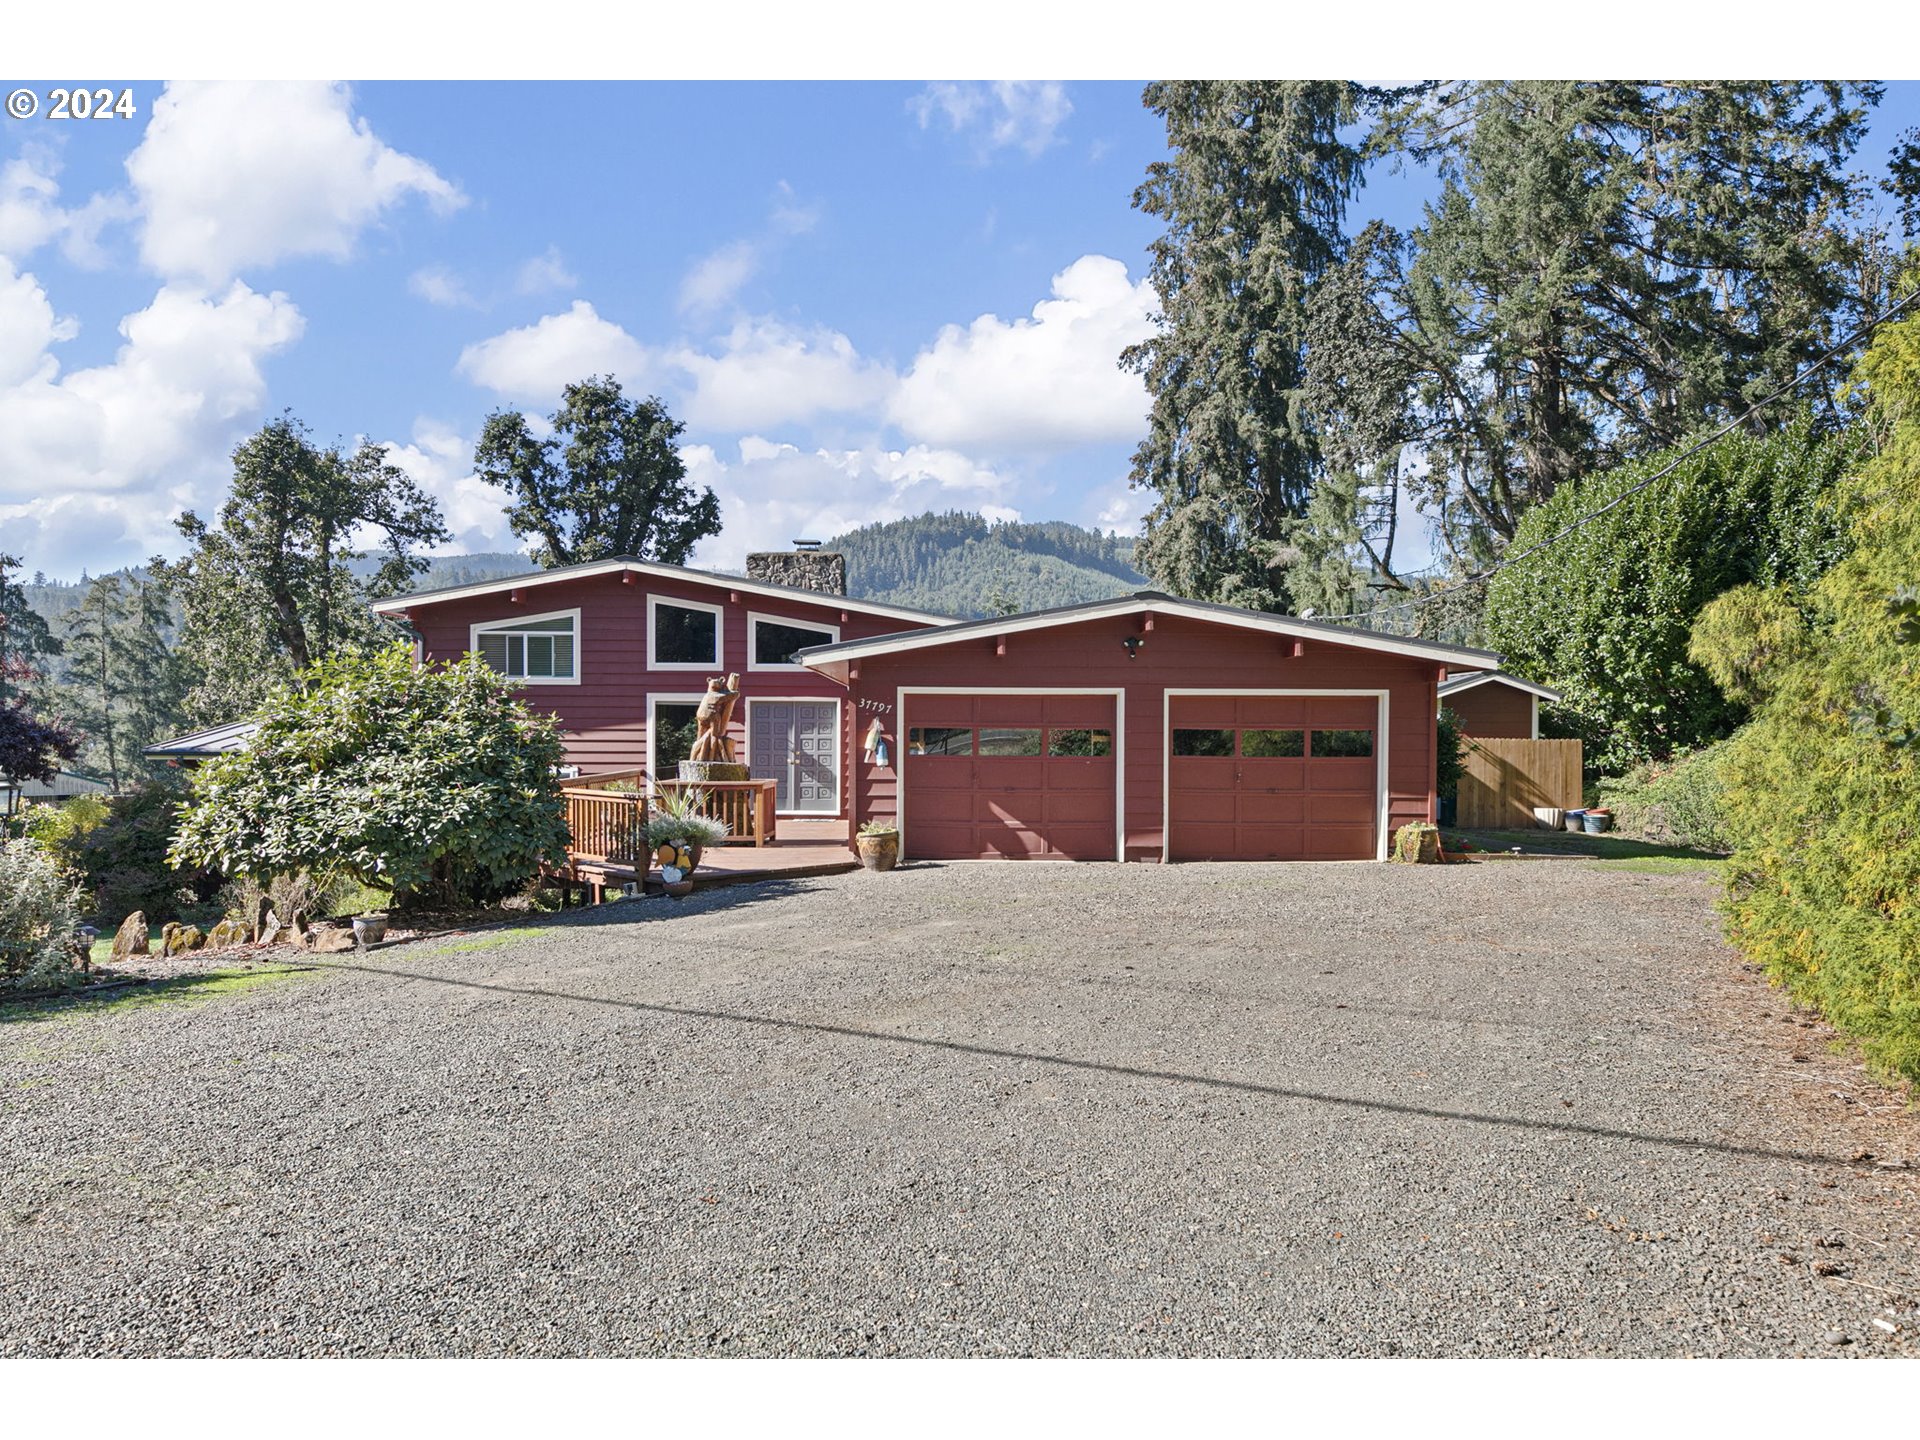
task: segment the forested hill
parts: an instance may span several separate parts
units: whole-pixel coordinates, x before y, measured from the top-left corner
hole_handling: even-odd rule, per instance
[[[825,548],[845,554],[851,595],[965,618],[1107,599],[1146,586],[1147,580],[1132,567],[1133,540],[1062,522],[990,522],[976,513],[948,512],[865,526],[827,541]]]

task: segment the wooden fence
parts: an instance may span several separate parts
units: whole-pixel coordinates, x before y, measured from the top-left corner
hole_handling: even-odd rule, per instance
[[[730,843],[747,843],[762,846],[776,839],[776,782],[772,779],[738,781],[655,781],[656,788],[662,792],[693,790],[702,793],[701,813],[727,823]]]
[[[1456,823],[1463,828],[1531,828],[1538,824],[1532,812],[1535,807],[1577,808],[1582,802],[1582,748],[1580,740],[1479,739],[1463,736],[1464,770],[1458,785]]]

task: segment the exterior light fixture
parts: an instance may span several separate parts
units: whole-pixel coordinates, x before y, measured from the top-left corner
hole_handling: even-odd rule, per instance
[[[1144,643],[1143,637],[1135,634],[1130,634],[1123,639],[1122,643],[1128,654],[1130,660],[1136,658],[1139,651]]]

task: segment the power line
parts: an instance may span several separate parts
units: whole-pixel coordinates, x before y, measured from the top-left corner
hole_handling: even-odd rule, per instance
[[[1918,288],[1862,324],[1745,411],[1680,453],[1658,470],[1631,486],[1593,511],[1574,519],[1561,529],[1521,551],[1503,556],[1495,563],[1444,588],[1415,599],[1376,608],[1357,618],[1367,622],[1375,616],[1425,606],[1485,581],[1513,565],[1545,549],[1620,505],[1624,500],[1662,480],[1685,462],[1737,429],[1769,405],[1788,394],[1918,298]]]

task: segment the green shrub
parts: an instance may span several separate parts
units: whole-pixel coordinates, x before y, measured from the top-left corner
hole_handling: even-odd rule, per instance
[[[1749,701],[1724,693],[1688,650],[1697,615],[1718,596],[1743,585],[1807,587],[1848,548],[1845,525],[1832,496],[1858,449],[1855,437],[1825,437],[1805,421],[1770,436],[1729,436],[1642,491],[1631,489],[1673,458],[1665,453],[1565,487],[1527,513],[1510,546],[1515,555],[1559,533],[1582,516],[1614,506],[1498,574],[1487,586],[1486,640],[1512,672],[1562,691],[1564,699],[1544,718],[1550,731],[1583,739],[1587,768],[1607,775],[1723,739],[1747,719]]]
[[[184,782],[170,777],[145,782],[109,800],[107,820],[87,833],[77,852],[77,869],[102,925],[115,925],[134,910],[144,911],[156,923],[206,904],[217,893],[223,878],[216,869],[174,862],[169,851],[178,823],[178,809],[188,796]]]
[[[100,795],[81,794],[59,804],[37,804],[29,808],[23,820],[22,833],[40,848],[69,879],[78,879],[83,873],[80,851],[89,834],[107,820],[110,812],[108,801]]]
[[[0,842],[0,988],[40,989],[79,980],[73,964],[73,935],[80,921],[77,889],[37,843],[27,838]]]
[[[329,659],[304,674],[299,685],[275,688],[254,717],[259,727],[244,748],[211,761],[198,769],[173,848],[174,859],[260,879],[305,870],[390,890],[399,905],[421,898],[442,904],[484,901],[518,890],[537,872],[543,859],[562,859],[568,836],[556,768],[565,756],[553,718],[535,715],[519,698],[516,685],[473,655],[451,664],[416,665],[405,643],[373,653]]]
[[[1662,762],[1648,762],[1615,779],[1602,779],[1597,788],[1599,802],[1613,812],[1615,832],[1656,843],[1719,852],[1731,850],[1733,840],[1725,810],[1725,791],[1722,769],[1727,755],[1727,741]]]
[[[1784,663],[1755,673],[1745,662],[1767,639],[1753,628],[1778,612],[1740,602],[1750,619],[1745,633],[1731,604],[1702,625],[1700,639],[1728,674],[1745,673],[1764,688],[1756,718],[1729,743],[1724,764],[1725,806],[1735,843],[1726,911],[1731,939],[1802,1003],[1818,1007],[1836,1027],[1861,1038],[1867,1061],[1881,1072],[1920,1082],[1920,748],[1906,742],[1905,729],[1920,723],[1920,644],[1913,644],[1894,600],[1920,573],[1920,318],[1883,327],[1855,372],[1867,391],[1875,453],[1842,491],[1854,543],[1851,553],[1803,595],[1807,632]]]
[[[1464,751],[1461,726],[1457,715],[1449,708],[1442,707],[1436,721],[1436,795],[1442,799],[1456,798],[1459,781],[1464,773]]]

